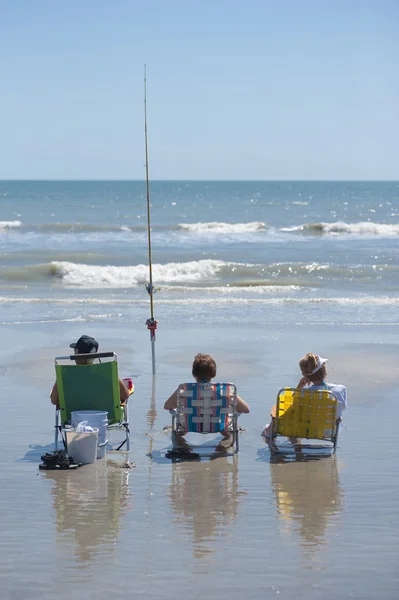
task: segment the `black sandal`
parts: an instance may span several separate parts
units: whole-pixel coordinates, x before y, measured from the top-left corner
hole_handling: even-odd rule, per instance
[[[59,470],[74,469],[80,466],[72,458],[68,456],[65,450],[59,450],[52,453],[47,453],[41,456],[43,463],[39,464],[39,470]]]
[[[168,451],[165,455],[166,458],[181,458],[187,460],[200,460],[200,455],[185,448],[179,447],[172,448],[174,449]]]

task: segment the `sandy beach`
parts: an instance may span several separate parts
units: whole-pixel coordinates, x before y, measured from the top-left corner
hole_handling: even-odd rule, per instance
[[[132,441],[129,460],[135,463],[134,470],[119,468],[126,456],[108,454],[107,459],[71,472],[39,472],[40,455],[52,446],[54,413],[47,396],[54,377],[53,356],[65,353],[69,342],[84,332],[78,323],[2,326],[1,375],[5,424],[1,457],[1,510],[2,542],[0,568],[6,599],[97,598],[117,597],[185,598],[270,597],[318,599],[331,597],[368,599],[396,599],[399,580],[397,564],[398,512],[397,508],[399,443],[391,433],[399,411],[396,399],[399,382],[397,374],[398,351],[395,326],[221,327],[186,326],[179,332],[171,325],[162,325],[157,333],[157,377],[152,379],[150,347],[146,326],[123,327],[110,323],[82,327],[101,341],[101,347],[118,352],[121,376],[133,376],[136,387],[130,410]],[[329,357],[329,380],[347,384],[349,404],[335,457],[305,462],[274,461],[259,434],[279,386],[295,384],[298,378],[297,360],[307,351],[317,351]],[[251,408],[251,414],[241,417],[240,451],[237,456],[208,461],[173,463],[164,456],[170,446],[169,415],[163,408],[163,402],[180,381],[191,380],[191,359],[197,351],[211,352],[217,360],[219,379],[233,380]]]

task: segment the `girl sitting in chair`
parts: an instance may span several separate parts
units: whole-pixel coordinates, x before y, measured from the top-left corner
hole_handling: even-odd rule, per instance
[[[299,365],[302,376],[296,387],[300,389],[303,388],[310,390],[327,390],[333,392],[337,398],[338,402],[338,418],[341,419],[342,412],[347,406],[347,391],[345,386],[326,382],[327,372],[325,363],[328,359],[320,357],[318,354],[308,353],[299,361]],[[261,435],[267,437],[271,437],[271,422],[263,430]],[[270,415],[271,417],[275,417],[276,406],[273,406]]]

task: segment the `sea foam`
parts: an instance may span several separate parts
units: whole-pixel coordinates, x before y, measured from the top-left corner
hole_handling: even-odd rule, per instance
[[[266,223],[262,222],[236,223],[212,222],[208,222],[206,223],[188,223],[178,224],[178,228],[186,232],[204,234],[229,234],[252,233],[267,229]]]
[[[107,266],[80,264],[69,262],[51,262],[52,273],[66,284],[84,286],[100,286],[129,287],[142,284],[148,281],[149,275],[148,265],[141,264],[134,266]],[[181,263],[154,264],[152,271],[154,280],[157,284],[179,282],[181,283],[212,279],[216,276],[218,271],[227,263],[223,261],[213,260],[201,260]]]
[[[385,296],[337,297],[294,297],[290,296],[280,297],[249,297],[245,296],[239,297],[228,297],[224,296],[214,297],[203,297],[199,296],[171,298],[160,295],[157,299],[157,305],[184,305],[243,304],[276,305],[286,304],[303,306],[316,304],[350,306],[399,306],[399,297]],[[20,296],[0,296],[0,304],[35,304],[84,305],[114,306],[123,305],[148,305],[147,297],[139,298],[109,298],[92,296],[88,298],[76,297],[54,297],[50,298],[36,297],[26,297]],[[94,315],[97,317],[108,315]]]
[[[347,235],[363,235],[387,237],[395,236],[399,234],[399,224],[389,224],[370,222],[347,223],[342,221],[330,223],[325,222],[312,223],[296,226],[281,228],[279,231],[297,233],[314,234]]]
[[[21,221],[16,220],[14,221],[0,221],[0,229],[4,229],[15,228],[21,227],[22,223]]]

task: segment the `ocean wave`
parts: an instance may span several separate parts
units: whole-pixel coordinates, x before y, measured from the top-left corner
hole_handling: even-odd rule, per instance
[[[52,233],[86,233],[127,232],[138,233],[147,231],[147,226],[146,222],[141,223],[135,222],[134,223],[108,224],[76,222],[33,223],[27,224],[23,224],[19,221],[5,221],[0,223],[0,228],[22,227],[23,232]],[[191,233],[204,234],[229,234],[252,233],[268,229],[266,224],[262,222],[236,223],[212,222],[200,223],[181,223],[176,225],[152,224],[151,228],[153,232],[177,231],[183,231]]]
[[[277,293],[281,293],[289,291],[293,292],[306,289],[300,286],[289,284],[277,285],[273,283],[268,283],[256,281],[246,281],[244,282],[233,282],[223,286],[216,285],[214,286],[191,286],[187,285],[183,286],[176,285],[172,286],[167,285],[163,285],[161,289],[163,291],[178,293],[182,292],[186,294],[191,292],[196,293],[200,292],[209,294],[236,295],[240,294],[244,291],[252,295],[270,294]]]
[[[196,297],[163,298],[160,294],[157,298],[157,305],[178,305],[249,304],[272,305],[288,304],[304,306],[318,304],[327,305],[360,306],[374,305],[379,306],[399,306],[399,297],[385,296],[339,297],[292,297],[288,296],[271,298],[267,297],[259,298],[237,297],[204,297],[196,295]],[[88,297],[54,297],[50,298],[14,296],[0,296],[0,304],[44,304],[67,305],[98,305],[102,306],[135,305],[149,306],[147,296],[142,299],[132,298],[100,298],[92,296]],[[121,316],[117,313],[112,313],[112,316]],[[110,315],[105,314],[100,316],[105,317]]]
[[[142,264],[134,266],[116,266],[110,265],[106,266],[79,264],[68,262],[53,262],[50,269],[53,275],[62,280],[64,284],[84,286],[99,286],[128,287],[145,284],[149,277],[149,269],[147,265]],[[181,263],[154,264],[152,269],[153,279],[157,284],[179,282],[193,282],[215,278],[218,272],[226,263],[216,260],[201,260]]]
[[[186,223],[178,224],[178,229],[191,233],[206,234],[230,234],[251,233],[266,230],[268,226],[263,222],[235,223],[213,222],[204,223],[198,222],[200,223]]]
[[[311,263],[276,263],[268,265],[227,262],[220,260],[204,259],[204,260],[184,262],[174,262],[163,264],[153,264],[152,270],[154,282],[158,285],[174,287],[191,285],[204,290],[207,283],[214,282],[218,286],[228,289],[241,288],[266,288],[310,285],[305,281],[306,275],[310,281],[324,278],[327,274],[331,276],[348,275],[347,269],[343,271],[343,267]],[[133,266],[95,265],[65,261],[54,261],[50,263],[31,265],[3,270],[1,274],[8,281],[32,281],[50,278],[58,279],[65,285],[84,287],[105,287],[126,288],[144,285],[149,279],[149,265],[141,264]],[[353,277],[351,270],[348,276]]]
[[[312,262],[258,264],[227,262],[220,260],[204,259],[199,261],[179,262],[172,262],[164,264],[153,264],[153,280],[155,285],[176,287],[183,286],[186,290],[190,286],[203,290],[209,288],[222,287],[227,289],[252,288],[294,287],[303,288],[331,287],[336,282],[345,282],[367,284],[383,281],[396,285],[399,277],[399,266],[383,264],[367,265],[346,265]],[[149,278],[148,264],[141,264],[133,266],[98,265],[79,263],[68,261],[53,261],[48,263],[5,268],[0,270],[0,281],[13,282],[28,282],[55,279],[66,285],[81,287],[101,287],[128,288],[145,284]]]
[[[22,222],[17,220],[13,221],[0,221],[0,229],[6,229],[17,228],[22,226]]]
[[[95,224],[83,223],[79,222],[73,223],[58,223],[27,224],[23,226],[23,230],[48,233],[94,233],[99,232],[103,233],[110,232],[141,232],[146,231],[147,228],[145,224]]]
[[[399,224],[389,224],[370,222],[347,223],[339,221],[331,223],[324,222],[304,224],[304,225],[281,228],[279,231],[293,233],[300,233],[316,235],[363,235],[387,237],[395,236],[399,234]]]
[[[38,281],[42,279],[54,278],[59,279],[63,284],[90,287],[96,286],[105,287],[131,287],[144,284],[148,281],[149,275],[148,265],[141,264],[134,266],[94,265],[64,261],[54,261],[47,263],[8,268],[0,271],[0,277],[10,281]],[[227,264],[223,261],[213,260],[201,260],[182,263],[153,264],[153,278],[158,284],[194,282],[210,280],[214,279],[221,268]]]
[[[399,224],[367,222],[347,223],[343,221],[306,223],[301,225],[294,225],[275,229],[264,222],[255,221],[244,223],[213,222],[181,223],[174,225],[159,225],[153,224],[151,228],[155,235],[175,235],[176,231],[199,236],[238,236],[266,232],[274,238],[277,233],[284,234],[296,234],[316,236],[370,236],[391,237],[399,235]],[[147,225],[143,223],[108,224],[70,223],[57,223],[25,224],[20,221],[0,221],[0,230],[17,229],[19,235],[32,232],[38,235],[61,234],[67,235],[72,234],[78,235],[87,234],[119,234],[125,238],[127,234],[144,234],[147,230]],[[264,240],[264,236],[259,239]]]

